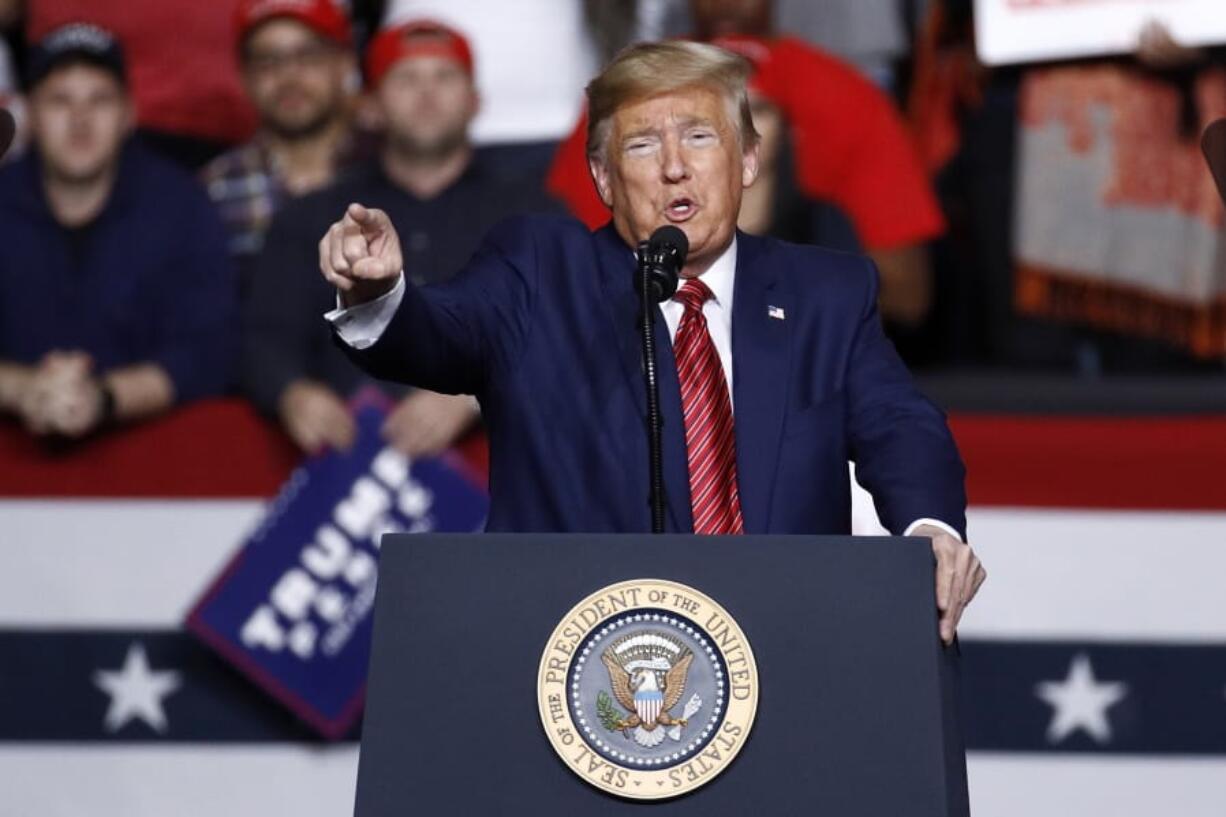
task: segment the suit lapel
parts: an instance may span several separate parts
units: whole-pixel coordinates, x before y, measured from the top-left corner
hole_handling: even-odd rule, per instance
[[[628,441],[628,445],[641,447],[645,455],[647,450],[646,411],[646,394],[638,316],[641,307],[633,280],[635,266],[633,254],[610,224],[594,233],[601,282],[605,295],[606,315],[617,346],[617,353],[640,421],[636,427],[642,431],[638,438]],[[679,388],[670,340],[664,318],[657,308],[655,323],[658,379],[662,420],[662,448],[666,503],[672,530],[687,532],[692,529],[689,499],[688,464],[685,450]],[[644,514],[650,514],[644,496]]]
[[[789,331],[786,318],[790,300],[777,281],[777,274],[762,262],[763,240],[738,232],[738,246],[732,324],[734,411],[739,491],[746,533],[767,533],[787,396],[790,355]]]

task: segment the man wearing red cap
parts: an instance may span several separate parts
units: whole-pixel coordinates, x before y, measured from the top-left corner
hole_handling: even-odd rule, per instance
[[[332,0],[242,0],[234,14],[238,56],[244,87],[259,115],[260,129],[252,141],[217,158],[202,171],[203,180],[230,233],[229,251],[239,264],[245,286],[274,214],[285,200],[321,188],[362,154],[361,140],[355,138],[350,123],[357,73],[349,21]]]
[[[412,260],[413,278],[419,283],[443,281],[466,261],[490,226],[518,210],[557,209],[540,192],[504,181],[475,157],[467,132],[480,104],[473,79],[474,56],[465,38],[454,30],[430,21],[415,21],[379,32],[369,47],[365,62],[373,118],[382,125],[383,143],[378,159],[362,163],[334,186],[291,202],[275,219],[256,267],[247,304],[244,370],[245,389],[262,409],[277,417],[304,450],[348,446],[355,430],[344,403],[348,394],[368,380],[336,349],[318,315],[335,307],[335,291],[319,278],[315,254],[319,236],[350,201],[373,201],[405,226],[405,252]],[[474,400],[418,391],[405,395],[388,419],[384,433],[391,443],[413,456],[444,450],[479,417]]]

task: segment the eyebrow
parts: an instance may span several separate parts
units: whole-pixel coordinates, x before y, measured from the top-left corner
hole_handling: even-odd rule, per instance
[[[678,127],[682,130],[697,126],[704,126],[716,128],[716,124],[711,119],[700,117],[692,117],[678,121]],[[659,128],[652,127],[631,131],[622,136],[621,141],[624,142],[648,136],[658,136],[660,132]]]

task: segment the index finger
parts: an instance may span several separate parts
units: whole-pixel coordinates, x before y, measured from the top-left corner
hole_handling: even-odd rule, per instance
[[[345,218],[346,223],[355,226],[367,240],[373,239],[393,231],[392,222],[386,212],[380,209],[368,207],[357,203],[352,203],[346,211]]]
[[[379,209],[369,208],[359,203],[355,202],[350,204],[346,210],[346,218],[364,231],[381,228],[383,224],[381,218],[384,214]]]

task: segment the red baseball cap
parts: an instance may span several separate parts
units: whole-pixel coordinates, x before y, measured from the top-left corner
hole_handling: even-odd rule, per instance
[[[742,56],[751,64],[753,71],[748,80],[749,87],[779,104],[785,97],[789,78],[782,76],[773,58],[773,45],[770,40],[750,35],[725,35],[711,39],[709,43]]]
[[[422,19],[381,30],[373,39],[368,48],[365,59],[366,75],[371,86],[376,87],[395,64],[405,58],[419,56],[437,56],[451,59],[459,63],[470,77],[474,74],[473,54],[468,40],[456,30],[436,21]]]
[[[298,21],[322,36],[344,46],[349,46],[353,42],[350,22],[345,12],[330,0],[241,0],[235,12],[235,29],[240,43],[256,27],[272,19],[286,18]]]

